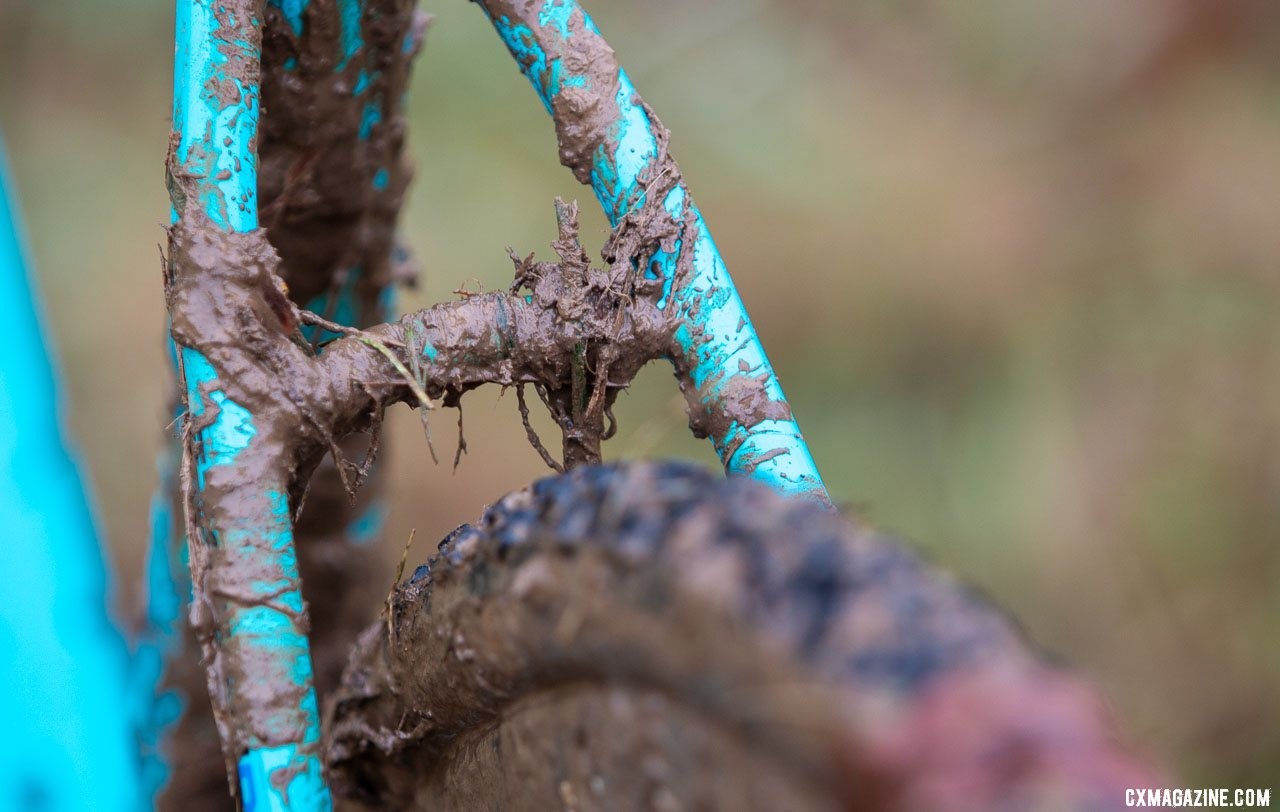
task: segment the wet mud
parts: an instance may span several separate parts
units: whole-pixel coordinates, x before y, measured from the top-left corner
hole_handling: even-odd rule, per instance
[[[792,415],[770,370],[724,368],[726,364],[707,361],[734,348],[718,344],[725,339],[709,327],[702,311],[734,294],[726,275],[722,284],[699,279],[700,288],[693,290],[695,252],[711,247],[690,192],[669,149],[670,134],[654,112],[632,89],[628,98],[616,54],[581,10],[548,18],[521,0],[483,0],[482,6],[493,21],[511,21],[503,25],[517,41],[512,53],[552,111],[560,161],[583,184],[593,186],[617,225],[603,253],[606,262],[637,264],[652,300],[661,303],[689,333],[684,342],[673,343],[667,356],[675,368],[675,378],[685,397],[690,428],[696,437],[712,439],[722,460],[747,473],[787,450],[765,448],[747,458],[734,460],[740,447],[755,426],[770,420],[791,421]],[[620,103],[621,98],[640,112],[655,141],[655,155],[646,159],[631,191],[623,188],[615,165],[613,178],[602,177],[600,155],[613,156],[621,164],[623,150],[636,150],[634,141],[624,144],[624,131],[641,126]],[[673,269],[664,268],[658,257],[674,257]],[[827,499],[819,486],[809,495],[821,502]],[[670,271],[670,288],[664,291],[662,277]],[[667,207],[674,198],[682,201],[674,212]]]
[[[359,47],[354,49],[334,2],[314,1],[301,12],[299,32],[276,4],[266,6],[263,44],[259,182],[260,220],[281,259],[281,274],[295,301],[304,306],[324,295],[336,295],[354,278],[359,310],[354,326],[364,326],[385,320],[377,302],[387,286],[407,278],[399,269],[405,249],[397,247],[396,227],[403,198],[412,177],[412,165],[405,150],[406,126],[403,103],[413,60],[424,42],[430,18],[411,0],[369,0],[361,4]]]
[[[412,0],[370,0],[361,4],[357,49],[332,2],[308,3],[295,25],[282,8],[270,3],[265,9],[262,72],[263,111],[259,140],[260,219],[280,260],[279,273],[294,304],[353,327],[368,327],[389,318],[396,286],[414,284],[417,272],[410,254],[398,238],[398,217],[414,170],[406,149],[405,101],[412,66],[424,43],[431,18]],[[378,450],[369,436],[333,437],[330,453],[319,462],[295,502],[297,546],[306,599],[311,615],[316,687],[322,699],[336,683],[353,637],[382,602],[386,555],[379,552],[377,518],[383,491],[381,468],[372,457]],[[354,463],[375,463],[364,471],[354,471]]]
[[[615,262],[609,269],[591,265],[578,241],[576,206],[558,204],[557,262],[516,261],[513,288],[438,305],[325,344],[319,354],[298,338],[298,325],[308,318],[285,298],[280,259],[263,229],[246,234],[224,233],[194,205],[170,231],[168,301],[178,346],[197,350],[218,370],[218,392],[254,416],[254,444],[237,458],[237,464],[210,470],[197,493],[188,476],[186,492],[195,598],[191,621],[203,648],[216,719],[229,761],[252,741],[267,739],[261,731],[269,710],[297,709],[301,699],[292,685],[256,685],[251,706],[231,700],[225,686],[249,683],[262,667],[251,650],[236,645],[227,612],[252,604],[254,584],[273,583],[289,577],[265,547],[257,558],[234,555],[219,544],[211,529],[256,526],[271,509],[262,502],[264,484],[288,491],[291,511],[300,506],[311,476],[338,441],[376,429],[383,409],[399,401],[420,405],[418,392],[448,405],[479,385],[527,386],[537,391],[562,427],[567,467],[598,460],[598,447],[609,431],[609,406],[644,363],[669,354],[674,326],[636,284],[638,273],[630,262]],[[337,600],[325,609],[334,618],[360,617]],[[317,677],[330,682],[336,665],[317,658]],[[315,527],[323,534],[335,507],[324,503]],[[345,549],[328,570],[337,580],[352,573],[341,566]],[[303,629],[311,627],[307,610],[297,619]],[[175,173],[174,182],[180,189],[191,180]],[[201,426],[193,421],[188,432],[193,441]],[[193,446],[189,458],[205,453]]]

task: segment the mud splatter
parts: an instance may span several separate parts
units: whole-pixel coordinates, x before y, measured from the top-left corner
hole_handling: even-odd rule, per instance
[[[689,407],[691,428],[712,441],[728,471],[754,475],[783,490],[827,502],[826,493],[775,376],[700,213],[667,147],[669,134],[640,96],[589,16],[573,1],[519,2],[515,0],[480,0],[480,5],[554,118],[561,161],[581,183],[590,184],[616,231],[615,257],[641,268],[647,294],[652,291],[660,308],[670,310],[679,325],[670,354]],[[735,382],[738,376],[764,377],[758,396],[741,397],[747,384]],[[747,371],[733,373],[734,366],[746,363]]]
[[[396,281],[396,225],[405,192],[412,177],[412,166],[404,149],[406,126],[403,103],[413,60],[423,43],[430,19],[412,0],[368,0],[360,4],[360,50],[339,67],[344,22],[328,3],[310,3],[301,14],[301,34],[288,23],[282,10],[269,5],[266,10],[262,65],[264,113],[261,126],[259,191],[262,223],[282,260],[282,274],[296,302],[304,305],[328,294],[336,294],[349,277],[354,277],[358,311],[353,324],[370,325],[386,318],[377,305],[382,289]],[[369,125],[369,110],[379,110],[376,121]]]

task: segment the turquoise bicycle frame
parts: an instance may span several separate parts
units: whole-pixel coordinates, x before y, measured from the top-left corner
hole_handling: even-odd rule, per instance
[[[76,812],[87,809],[121,811],[139,808],[139,790],[129,709],[121,706],[129,677],[127,651],[107,611],[107,579],[90,505],[60,424],[61,402],[28,274],[15,193],[11,189],[2,142],[0,142],[0,320],[11,337],[0,356],[0,538],[4,547],[0,580],[0,716],[5,734],[0,739],[0,809]]]
[[[660,205],[685,236],[668,250],[657,250],[642,267],[664,290],[659,305],[675,315],[680,357],[674,358],[706,410],[730,415],[744,380],[764,394],[761,421],[724,420],[707,433],[728,473],[758,477],[781,491],[827,500],[817,469],[702,215],[681,183],[666,191]],[[176,161],[197,183],[195,206],[219,228],[234,234],[258,229],[256,150],[260,88],[227,72],[231,62],[260,63],[262,24],[259,14],[235,14],[215,0],[177,0],[174,121]],[[223,544],[250,543],[269,550],[281,579],[260,587],[271,592],[272,604],[246,608],[230,620],[237,645],[258,651],[259,680],[290,680],[307,690],[302,704],[277,721],[282,735],[262,738],[237,756],[241,798],[246,810],[322,810],[332,807],[318,753],[320,733],[307,635],[299,620],[302,603],[286,489],[285,482],[264,484],[256,524],[216,530]],[[47,361],[37,347],[7,355],[0,370],[4,406],[16,411],[0,428],[21,426],[21,436],[37,438],[40,448],[17,457],[56,477],[33,490],[27,468],[10,462],[0,496],[0,521],[20,521],[19,513],[36,524],[21,552],[24,570],[63,579],[83,572],[79,587],[96,607],[103,603],[100,561],[83,493],[51,419],[56,404],[38,400],[17,411],[16,391],[53,392]],[[164,762],[154,755],[145,762],[141,782],[130,755],[129,724],[105,697],[127,681],[120,638],[102,615],[68,661],[52,650],[39,655],[78,671],[76,729],[48,733],[70,759],[61,776],[80,769],[96,799],[148,797],[165,779]],[[604,45],[596,25],[574,0],[510,3],[491,0],[480,6],[552,115],[568,95],[602,80],[600,73],[575,72],[572,55]],[[616,226],[645,201],[647,179],[666,156],[654,123],[625,71],[612,69],[604,76],[617,116],[599,122],[598,147],[590,156],[589,183],[610,222]],[[194,474],[198,489],[221,466],[235,466],[259,442],[253,414],[219,389],[219,370],[195,349],[179,348],[174,355],[193,419],[201,420]],[[170,578],[178,523],[160,498],[154,524],[150,632],[138,653],[135,681],[153,680],[179,648],[174,642],[188,585]],[[182,709],[183,697],[155,696],[153,682],[134,688],[154,705],[147,713],[132,712],[138,741],[151,753]],[[0,304],[10,308],[29,300],[8,206],[4,207],[0,237],[0,281],[10,287]],[[359,55],[363,0],[335,0],[343,21],[337,66]],[[5,590],[0,605],[6,625],[42,635],[36,617],[11,610],[9,597],[27,594]],[[269,0],[297,33],[307,25],[308,0]],[[67,608],[53,605],[43,617],[58,626]],[[162,457],[162,476],[176,476],[175,458]],[[13,313],[9,324],[32,322],[32,313]],[[10,737],[10,741],[40,741],[34,720],[31,738]],[[682,258],[690,272],[676,284]],[[35,697],[30,706],[33,721],[42,701]],[[217,412],[203,420],[209,402]]]

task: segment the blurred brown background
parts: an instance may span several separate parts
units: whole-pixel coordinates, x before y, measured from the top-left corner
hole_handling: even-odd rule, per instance
[[[913,539],[1010,607],[1036,638],[1100,682],[1139,741],[1190,782],[1268,786],[1280,775],[1280,140],[1280,6],[1265,0],[704,0],[588,1],[638,86],[674,133],[673,147],[737,279],[836,500]],[[162,0],[0,0],[0,117],[21,192],[49,322],[62,360],[71,429],[83,448],[112,555],[121,612],[135,611],[167,379],[158,253],[167,207],[161,173],[169,122],[172,5]],[[404,308],[446,299],[459,284],[490,289],[510,281],[504,246],[547,253],[555,194],[591,199],[556,162],[552,125],[478,10],[462,0],[430,0],[438,19],[414,78],[412,144],[420,169],[403,226],[426,271]],[[395,509],[385,553],[390,561],[414,526],[420,561],[444,532],[544,470],[523,438],[513,398],[482,389],[465,400],[469,453],[456,475],[431,465],[413,418],[402,412],[393,426]],[[609,456],[682,455],[713,463],[710,447],[689,437],[668,368],[654,366],[623,401]],[[435,438],[449,459],[453,413],[439,413]],[[585,232],[596,251],[606,232],[594,213]]]

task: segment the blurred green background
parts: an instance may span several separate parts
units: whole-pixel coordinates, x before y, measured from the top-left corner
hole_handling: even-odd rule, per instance
[[[587,3],[641,90],[674,133],[673,148],[743,292],[834,497],[881,526],[907,535],[1009,607],[1037,639],[1099,682],[1139,743],[1190,782],[1268,786],[1280,775],[1280,109],[1280,6],[1265,0],[862,0],[597,0]],[[0,117],[21,192],[49,322],[63,365],[70,427],[83,449],[114,565],[121,615],[136,612],[155,454],[164,431],[167,380],[158,246],[167,212],[162,165],[168,135],[172,10],[163,0],[0,0]],[[447,299],[460,284],[491,289],[510,281],[505,246],[548,253],[555,195],[591,199],[556,162],[553,128],[478,10],[462,0],[430,0],[437,19],[413,81],[411,147],[420,167],[403,227],[426,272],[405,308]],[[456,474],[430,464],[415,420],[402,409],[393,424],[395,513],[384,553],[392,560],[413,526],[420,560],[450,527],[476,516],[485,502],[545,472],[521,431],[514,400],[483,389],[464,401],[470,453]],[[710,447],[689,437],[668,368],[654,366],[623,399],[609,456],[682,455],[713,463]],[[435,438],[449,459],[453,414],[440,412]],[[607,233],[594,212],[584,234],[594,253]]]

